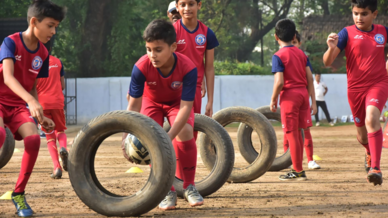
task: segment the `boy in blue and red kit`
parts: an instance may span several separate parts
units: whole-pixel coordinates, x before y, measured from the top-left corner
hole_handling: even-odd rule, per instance
[[[379,119],[388,95],[388,77],[385,62],[385,56],[384,49],[387,42],[388,28],[384,26],[372,24],[378,13],[377,8],[377,0],[352,0],[352,8],[353,18],[355,25],[346,27],[337,34],[332,32],[328,37],[327,43],[329,48],[324,55],[323,59],[325,66],[330,66],[341,51],[345,49],[346,55],[348,86],[348,100],[350,105],[357,129],[357,140],[366,148],[365,161],[365,169],[367,173],[367,180],[375,185],[382,185],[382,174],[380,168],[380,163],[383,141],[383,137]]]
[[[64,109],[64,97],[63,92],[65,85],[64,74],[65,74],[62,62],[57,58],[49,54],[49,78],[39,78],[37,84],[37,89],[39,101],[43,108],[44,115],[54,121],[56,125],[54,130],[50,131],[43,128],[42,129],[46,136],[48,149],[54,165],[54,169],[51,178],[56,179],[60,179],[62,176],[62,169],[67,171],[67,163],[68,155],[67,146],[66,125]],[[52,40],[45,44],[47,49],[51,54],[52,47]],[[62,167],[61,166],[59,162],[58,151],[56,142],[58,141],[60,148],[59,153],[62,160]]]
[[[280,180],[306,180],[307,178],[302,166],[303,158],[303,143],[300,130],[308,127],[308,121],[311,120],[309,100],[309,96],[311,96],[312,102],[311,110],[316,114],[315,95],[310,94],[314,92],[313,85],[313,78],[311,73],[309,60],[302,50],[292,45],[292,41],[296,38],[296,27],[294,22],[288,19],[282,19],[276,24],[275,31],[275,37],[281,48],[273,57],[272,64],[272,71],[275,75],[274,87],[270,105],[271,111],[276,112],[279,93],[280,95],[281,118],[284,133],[289,143],[291,157],[293,165],[293,169],[288,173],[279,177]]]
[[[206,107],[205,115],[212,117],[213,113],[214,83],[215,74],[214,71],[214,49],[220,45],[213,31],[197,19],[198,12],[202,6],[201,0],[176,0],[176,7],[182,18],[173,24],[177,35],[177,48],[176,52],[182,53],[194,62],[198,70],[198,74],[195,98],[193,107],[195,113],[201,114],[202,97],[204,97],[207,89],[208,101]],[[177,159],[177,169],[181,168],[180,167],[180,159]],[[177,178],[182,178],[179,171],[177,170]],[[197,139],[197,132],[194,132],[194,138]]]
[[[22,162],[19,177],[12,195],[12,200],[16,207],[18,215],[23,217],[32,216],[34,213],[26,201],[24,191],[32,171],[37,158],[40,146],[40,138],[36,126],[32,117],[35,117],[42,126],[47,129],[53,129],[55,125],[51,119],[44,117],[42,108],[38,101],[36,86],[36,78],[47,77],[49,68],[48,63],[48,52],[42,43],[46,43],[55,33],[55,29],[66,15],[64,9],[48,1],[36,0],[29,6],[27,14],[29,25],[28,29],[24,32],[16,33],[5,38],[1,46],[0,53],[0,147],[4,142],[5,136],[4,125],[6,125],[13,133],[16,140],[24,140],[25,151],[22,158]],[[26,108],[26,103],[28,103],[30,111]]]
[[[132,72],[131,81],[129,92],[130,98],[127,110],[139,112],[153,119],[162,126],[166,116],[171,126],[171,128],[168,134],[173,143],[177,158],[181,160],[180,170],[183,180],[184,196],[191,206],[199,206],[203,204],[203,199],[196,189],[194,181],[197,158],[196,142],[193,136],[194,115],[193,102],[195,97],[197,78],[197,69],[193,62],[187,57],[179,53],[175,53],[176,47],[176,34],[174,28],[170,22],[163,20],[155,20],[149,24],[144,32],[143,38],[146,42],[147,55],[144,55],[135,65]],[[159,208],[163,210],[168,210],[175,209],[177,201],[177,195],[173,186],[165,199],[160,203]]]

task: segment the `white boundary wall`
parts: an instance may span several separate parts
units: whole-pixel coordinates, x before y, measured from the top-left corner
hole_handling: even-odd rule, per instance
[[[104,113],[115,110],[125,110],[127,105],[126,96],[130,82],[130,77],[109,77],[105,78],[81,78],[77,79],[77,102],[78,124],[86,123],[93,118]],[[232,106],[245,106],[255,108],[262,106],[269,105],[273,87],[274,76],[216,76],[215,82],[214,113],[224,108]],[[326,96],[326,102],[328,106],[331,117],[333,118],[337,116],[339,118],[343,115],[350,115],[351,111],[347,99],[347,80],[345,74],[326,74],[322,76],[323,80],[327,85],[329,90]],[[204,112],[207,100],[205,96],[203,99],[202,112]],[[321,109],[320,111],[320,119],[326,119]],[[73,95],[73,90],[69,90],[68,94]],[[74,85],[69,83],[69,88]],[[69,113],[73,113],[71,110]]]

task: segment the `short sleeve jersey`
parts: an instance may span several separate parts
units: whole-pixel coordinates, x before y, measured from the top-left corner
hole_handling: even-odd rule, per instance
[[[177,50],[175,51],[185,55],[193,61],[198,70],[198,78],[197,82],[199,86],[202,83],[205,72],[204,58],[206,50],[210,50],[215,48],[219,46],[219,43],[213,31],[201,22],[199,20],[197,27],[194,31],[189,31],[183,23],[182,19],[174,23],[174,27],[176,31],[177,37]]]
[[[16,33],[5,38],[0,48],[0,103],[5,105],[12,106],[25,106],[26,104],[23,99],[22,99],[12,91],[9,87],[5,85],[4,81],[3,70],[3,65],[2,63],[4,59],[11,58],[14,62],[14,76],[26,91],[30,92],[34,86],[36,78],[43,78],[48,76],[49,62],[49,55],[47,50],[41,42],[38,42],[37,50],[33,51],[29,50],[23,42],[22,33]]]
[[[311,66],[308,58],[303,51],[298,48],[294,46],[285,46],[275,53],[272,59],[272,72],[275,73],[279,72],[283,72],[284,79],[284,83],[283,90],[295,88],[302,88],[302,87],[306,88],[307,84],[307,79],[306,68]]]
[[[129,91],[129,96],[136,98],[143,96],[157,103],[168,104],[172,104],[182,100],[187,101],[194,101],[195,96],[197,77],[197,69],[193,62],[187,57],[179,53],[173,53],[175,59],[175,63],[169,75],[164,76],[159,69],[153,66],[147,55],[141,57],[135,65],[132,72],[131,81]]]
[[[385,55],[384,51],[387,40],[387,27],[380,25],[373,25],[371,31],[367,32],[360,30],[355,25],[344,28],[338,35],[339,41],[337,46],[341,51],[345,49],[348,84],[348,90],[356,92],[364,91],[376,83],[382,81],[388,81],[388,77],[385,64]]]
[[[64,96],[62,91],[61,78],[65,74],[62,62],[56,57],[50,55],[49,60],[49,78],[42,78],[38,79],[37,85],[37,89],[39,101],[42,106],[44,110],[57,109],[64,109]]]

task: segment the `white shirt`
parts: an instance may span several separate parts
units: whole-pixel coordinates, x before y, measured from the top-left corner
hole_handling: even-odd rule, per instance
[[[321,81],[318,84],[316,80],[314,80],[314,84],[315,92],[316,101],[325,101],[324,98],[325,88],[327,88],[326,84],[325,83]]]

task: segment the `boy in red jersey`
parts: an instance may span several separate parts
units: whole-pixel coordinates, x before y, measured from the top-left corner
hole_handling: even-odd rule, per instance
[[[280,180],[306,180],[307,178],[302,166],[303,158],[303,144],[301,134],[301,129],[305,129],[309,126],[307,120],[311,120],[309,100],[309,94],[312,100],[312,110],[314,115],[316,112],[315,95],[312,95],[313,91],[313,80],[309,60],[302,50],[292,45],[292,41],[295,39],[296,29],[294,22],[288,19],[282,19],[276,24],[275,31],[275,37],[281,48],[273,57],[272,64],[272,71],[275,75],[274,87],[270,105],[271,111],[276,112],[279,93],[280,95],[281,118],[284,133],[289,143],[291,157],[293,165],[293,169],[288,173],[279,177]]]
[[[380,163],[383,139],[379,118],[388,96],[388,77],[385,64],[385,58],[384,49],[387,42],[388,28],[382,25],[372,24],[378,13],[377,8],[377,0],[352,0],[352,8],[353,18],[355,25],[346,27],[337,34],[332,32],[328,37],[327,43],[329,48],[323,57],[324,64],[329,67],[341,51],[345,49],[346,55],[348,86],[348,100],[350,105],[357,129],[357,140],[364,146],[366,151],[365,158],[365,169],[367,173],[367,180],[375,185],[382,185],[382,174],[380,168]]]
[[[51,119],[44,117],[42,108],[37,99],[36,82],[36,78],[48,77],[48,52],[44,45],[55,33],[55,29],[64,18],[65,12],[63,8],[56,5],[49,1],[36,0],[29,6],[27,15],[29,24],[28,29],[24,32],[16,33],[5,38],[1,46],[0,53],[0,147],[4,142],[5,136],[4,125],[6,125],[13,133],[16,140],[24,140],[25,151],[22,158],[22,162],[19,177],[12,195],[12,200],[17,210],[17,214],[22,217],[33,216],[33,211],[27,203],[24,194],[25,188],[31,174],[38,155],[40,144],[40,138],[36,126],[32,117],[35,117],[42,126],[47,129],[53,129],[55,125]],[[28,103],[30,111],[26,108],[26,103]]]
[[[202,101],[201,99],[205,94],[205,87],[202,83],[205,76],[206,80],[206,86],[208,101],[206,108],[205,115],[212,117],[213,113],[214,82],[214,50],[219,44],[217,39],[213,31],[197,19],[197,14],[203,3],[199,0],[176,0],[176,7],[182,18],[182,19],[173,24],[177,34],[177,52],[184,54],[192,60],[198,69],[198,76],[196,94],[194,102],[194,113],[201,113],[201,105]],[[204,88],[201,95],[201,87],[204,87]]]
[[[56,142],[58,140],[60,147],[59,153],[62,160],[63,169],[67,172],[67,160],[68,156],[67,147],[67,137],[64,131],[67,129],[66,126],[64,111],[64,98],[63,91],[65,87],[64,76],[64,71],[62,63],[59,59],[53,56],[49,55],[49,77],[38,79],[37,88],[39,103],[42,105],[45,116],[53,120],[56,125],[54,131],[49,131],[44,128],[42,128],[46,136],[48,149],[54,165],[53,175],[52,173],[50,178],[59,179],[62,177],[62,169],[59,162],[58,153]],[[45,45],[50,54],[53,43],[52,42],[50,41]]]
[[[194,181],[197,158],[196,142],[193,136],[194,114],[193,107],[193,103],[195,96],[197,80],[197,69],[193,62],[187,57],[179,53],[175,53],[176,47],[176,34],[174,28],[170,22],[163,20],[155,20],[148,25],[144,33],[143,37],[146,42],[147,54],[140,58],[133,68],[129,93],[130,97],[127,110],[139,112],[150,117],[162,126],[166,116],[171,126],[171,128],[168,134],[173,143],[176,154],[176,158],[180,159],[180,169],[183,180],[184,196],[191,206],[198,206],[202,205],[204,200],[195,187]],[[160,203],[159,208],[163,210],[168,210],[175,209],[177,201],[177,195],[173,186],[165,199]],[[124,134],[123,139],[125,138],[126,134]]]

